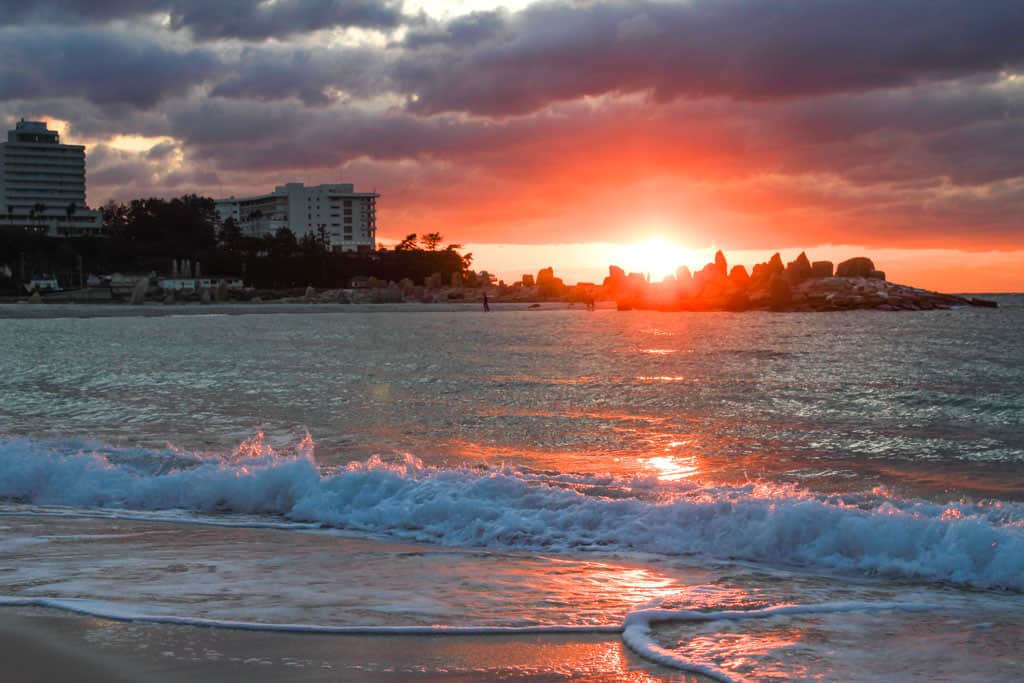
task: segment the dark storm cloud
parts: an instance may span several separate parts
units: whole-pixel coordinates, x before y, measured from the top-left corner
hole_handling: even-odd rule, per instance
[[[0,0],[0,15],[8,25],[55,22],[65,24],[73,22],[102,23],[120,19],[130,20],[149,16],[168,15],[173,29],[188,29],[197,39],[237,38],[247,40],[264,40],[270,38],[282,38],[323,29],[351,27],[385,29],[397,28],[403,21],[401,0],[277,0],[273,3],[262,0],[46,0],[39,2],[26,2],[15,0]]]
[[[332,100],[329,90],[339,90],[350,96],[367,96],[388,92],[389,85],[382,68],[383,60],[379,52],[364,48],[346,48],[324,49],[284,46],[263,46],[243,50],[231,75],[217,84],[211,94],[217,96],[254,99],[267,101],[294,97],[309,105],[323,105]]]
[[[326,28],[349,27],[393,29],[402,23],[401,0],[278,0],[272,3],[247,0],[196,0],[190,1],[172,0],[169,4],[172,27],[187,28],[199,39],[234,38],[258,40],[274,37],[285,37]]]
[[[417,94],[411,106],[418,112],[463,111],[493,115],[527,113],[551,102],[589,95],[650,91],[660,100],[683,96],[725,96],[738,99],[768,99],[863,91],[982,73],[992,74],[1024,60],[1024,4],[1017,0],[892,0],[883,3],[872,0],[695,0],[683,3],[617,0],[603,3],[550,2],[533,5],[518,13],[493,13],[412,30],[405,41],[409,49],[395,75],[405,91]],[[464,23],[477,30],[457,30]]]
[[[122,104],[148,108],[167,96],[185,94],[196,84],[214,75],[220,68],[219,58],[213,53],[202,49],[174,50],[140,36],[131,36],[111,31],[95,31],[40,29],[30,31],[0,30],[0,95],[9,99],[80,98],[104,105]]]

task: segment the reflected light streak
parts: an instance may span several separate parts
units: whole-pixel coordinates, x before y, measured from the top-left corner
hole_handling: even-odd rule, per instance
[[[639,459],[646,469],[654,470],[659,480],[666,481],[678,481],[692,477],[699,473],[699,468],[696,461],[696,456],[680,457],[668,455]]]

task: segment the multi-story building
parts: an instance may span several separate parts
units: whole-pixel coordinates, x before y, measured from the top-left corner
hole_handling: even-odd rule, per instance
[[[54,236],[70,236],[102,233],[102,221],[99,212],[87,209],[85,187],[85,148],[80,145],[60,144],[59,133],[48,129],[45,122],[20,120],[8,134],[7,142],[0,142],[0,226],[33,229]]]
[[[222,223],[231,217],[245,235],[255,236],[273,234],[281,228],[288,228],[300,239],[306,235],[323,236],[335,251],[373,251],[375,247],[377,193],[355,192],[353,184],[329,184],[307,187],[299,182],[276,187],[273,193],[247,197],[233,197],[216,200],[216,209]]]

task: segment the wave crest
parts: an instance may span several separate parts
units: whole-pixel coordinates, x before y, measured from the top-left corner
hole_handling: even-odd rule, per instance
[[[1014,503],[942,505],[919,500],[898,499],[882,492],[847,497],[814,495],[797,489],[761,486],[721,487],[686,485],[667,503],[650,499],[650,482],[619,482],[628,495],[609,497],[559,479],[546,481],[535,473],[507,467],[492,469],[427,467],[410,455],[398,463],[376,458],[324,472],[313,458],[311,440],[303,447],[279,454],[259,441],[223,457],[163,450],[101,448],[82,443],[0,439],[0,498],[35,504],[144,511],[173,510],[259,514],[436,544],[552,551],[635,551],[672,555],[688,554],[928,581],[943,581],[979,587],[1024,591],[1024,507]],[[605,488],[609,479],[595,478]]]

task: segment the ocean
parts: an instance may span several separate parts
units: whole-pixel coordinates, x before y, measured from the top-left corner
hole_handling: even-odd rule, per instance
[[[472,306],[237,306],[204,307],[0,306],[0,605],[56,608],[100,618],[281,631],[442,636],[550,633],[604,637],[651,666],[653,679],[687,671],[720,681],[1018,681],[1024,675],[1024,348],[1024,296],[1000,296],[1001,308],[899,313],[669,313],[497,305],[487,314]],[[479,675],[572,678],[585,664],[549,661],[506,672],[499,661]]]

